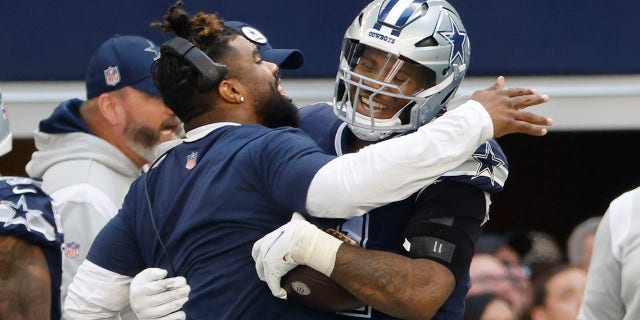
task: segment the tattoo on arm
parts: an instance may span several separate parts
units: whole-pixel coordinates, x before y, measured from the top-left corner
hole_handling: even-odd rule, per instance
[[[50,319],[51,302],[51,286],[48,266],[42,250],[38,246],[12,236],[0,236],[0,296],[4,298],[0,302],[0,320],[7,316],[11,319]]]
[[[453,275],[446,267],[431,260],[423,259],[412,259],[392,253],[372,250],[366,250],[358,247],[342,245],[339,251],[331,278],[348,290],[362,301],[383,312],[398,317],[412,319],[430,319],[452,292],[455,282]]]

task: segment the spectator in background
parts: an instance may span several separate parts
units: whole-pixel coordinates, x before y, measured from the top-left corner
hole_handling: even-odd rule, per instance
[[[59,218],[51,202],[51,198],[40,189],[37,182],[27,178],[17,177],[0,177],[0,319],[60,319],[61,315],[60,302],[61,260],[60,249],[63,239]],[[7,113],[0,94],[0,157],[12,150],[12,140]]]
[[[549,268],[557,265],[563,263],[563,257],[564,255],[561,247],[552,235],[542,231],[530,231],[528,235],[531,242],[531,249],[523,258],[523,263],[529,271],[530,277],[530,281],[534,281],[540,274],[545,272]]]
[[[576,226],[572,231],[567,242],[567,255],[569,264],[578,267],[588,270],[592,254],[596,231],[601,220],[602,216],[595,216],[597,217],[592,217],[585,220]]]
[[[483,294],[478,294],[467,297],[465,304],[464,316],[463,320],[517,320],[518,318],[517,314],[512,304],[504,298],[499,295],[491,293],[485,293]]]
[[[561,320],[576,319],[584,293],[586,278],[586,271],[580,268],[562,264],[547,270],[537,278],[534,284],[534,296],[533,305],[530,314],[531,320]]]
[[[631,320],[640,319],[640,285],[638,280],[640,269],[640,258],[638,250],[638,243],[640,239],[640,188],[636,188],[621,195],[611,202],[600,223],[595,236],[591,262],[589,267],[586,288],[578,319],[585,320],[614,320]]]
[[[527,231],[520,230],[514,230],[503,235],[487,233],[482,235],[479,241],[476,252],[489,254],[500,260],[503,265],[507,268],[512,284],[513,290],[517,292],[517,296],[520,298],[518,302],[514,301],[514,305],[521,314],[530,307],[532,296],[532,285],[529,277],[530,275],[529,268],[523,267],[523,259],[529,252],[532,246],[532,242]]]
[[[36,151],[25,168],[30,177],[43,179],[42,187],[54,200],[61,217],[66,239],[63,248],[62,302],[78,267],[85,258],[94,239],[103,226],[117,213],[133,180],[139,176],[143,168],[155,155],[155,148],[158,143],[172,139],[181,131],[181,125],[177,117],[164,104],[150,74],[151,65],[160,55],[159,50],[151,40],[136,36],[115,36],[103,43],[92,56],[86,72],[87,101],[72,99],[61,103],[48,118],[41,121],[35,136]]]
[[[469,272],[471,280],[471,286],[468,293],[468,297],[480,294],[492,293],[503,297],[513,305],[519,316],[528,313],[528,309],[529,305],[528,296],[516,288],[512,275],[508,267],[499,259],[492,254],[482,253],[476,253],[473,257],[470,267]]]

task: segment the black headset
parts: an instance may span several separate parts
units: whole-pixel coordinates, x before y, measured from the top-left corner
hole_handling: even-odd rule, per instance
[[[201,50],[192,43],[181,37],[177,36],[164,43],[161,47],[161,54],[169,54],[180,58],[197,70],[200,75],[197,82],[197,87],[199,91],[204,91],[209,90],[214,87],[217,83],[223,79],[227,72],[226,66],[215,62]]]

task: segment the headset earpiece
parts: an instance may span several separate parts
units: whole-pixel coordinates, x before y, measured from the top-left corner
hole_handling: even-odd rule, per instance
[[[217,63],[210,59],[203,51],[187,40],[181,37],[176,36],[163,44],[161,48],[161,54],[168,54],[176,56],[188,63],[197,70],[200,75],[198,79],[197,85],[198,91],[206,91],[211,89],[226,75],[227,69],[225,65]]]

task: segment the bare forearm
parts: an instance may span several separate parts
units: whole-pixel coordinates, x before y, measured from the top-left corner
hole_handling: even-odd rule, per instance
[[[333,279],[365,303],[383,312],[397,317],[409,319],[430,319],[451,293],[456,283],[452,273],[443,266],[433,261],[424,259],[413,259],[386,252],[371,250],[367,250],[353,246],[342,245],[339,250],[331,277]]]
[[[0,319],[4,319],[2,315],[11,315],[10,319],[46,319],[50,317],[51,309],[51,287],[48,268],[45,257],[40,248],[25,241],[11,236],[0,236],[0,296],[4,297],[0,303]]]

